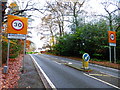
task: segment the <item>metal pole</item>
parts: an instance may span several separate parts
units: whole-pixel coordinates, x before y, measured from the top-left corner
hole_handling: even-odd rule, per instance
[[[109,46],[109,57],[111,63],[111,46]]]
[[[25,58],[26,46],[26,38],[24,41],[24,49],[23,56],[24,54],[23,59],[23,73],[24,71],[24,62]]]
[[[8,62],[9,64],[9,53],[10,43],[10,39],[8,39],[8,43],[7,56],[7,64],[6,62],[7,66],[4,66],[4,71],[3,69],[4,73],[8,73],[9,66]]]
[[[9,59],[9,53],[10,43],[10,39],[8,39],[8,45],[7,56],[7,65],[8,67]]]
[[[114,63],[116,63],[116,47],[114,45]]]

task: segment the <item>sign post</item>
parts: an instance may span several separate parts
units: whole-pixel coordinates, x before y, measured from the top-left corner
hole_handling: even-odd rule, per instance
[[[24,41],[24,52],[23,53],[25,57],[26,40],[27,28],[28,24],[27,26],[28,22],[28,19],[24,17],[20,17],[11,15],[8,15],[8,28],[7,29],[8,37],[9,41],[8,39],[8,44],[7,59],[7,66],[4,67],[4,70],[6,74],[8,70],[9,55],[10,41],[10,39],[23,39]],[[24,67],[24,56],[23,58],[23,69]]]
[[[8,39],[8,43],[7,54],[7,66],[4,66],[4,70],[3,73],[8,73],[8,69],[9,57],[9,53],[10,43],[10,39]]]
[[[116,63],[116,47],[114,47],[114,63]]]
[[[112,62],[111,57],[111,46],[109,46],[109,58],[110,62]]]
[[[111,55],[112,51],[111,47],[114,47],[114,51],[113,49],[114,55],[114,63],[116,63],[116,32],[114,31],[108,31],[108,36],[109,48],[109,58],[111,63],[112,61],[112,53]]]
[[[23,55],[24,53],[23,60],[23,73],[24,71],[24,63],[26,51],[26,39],[24,39],[24,50]]]

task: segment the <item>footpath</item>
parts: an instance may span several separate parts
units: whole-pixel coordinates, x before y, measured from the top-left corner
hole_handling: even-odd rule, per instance
[[[20,80],[18,82],[18,88],[42,88],[43,90],[44,86],[40,78],[36,69],[30,56],[29,55],[25,55],[24,66],[24,73],[21,73],[20,76]]]
[[[4,90],[12,88],[18,88],[22,89],[29,88],[34,88],[45,89],[42,80],[41,82],[41,78],[38,73],[35,67],[31,57],[29,56],[31,55],[25,55],[24,66],[24,73],[20,71],[23,71],[21,70],[20,70],[23,65],[22,63],[23,61],[23,55],[18,55],[20,56],[15,59],[10,59],[9,63],[8,66],[9,64],[9,69],[7,74],[5,74],[1,71],[3,71],[3,68],[0,68],[0,90]]]

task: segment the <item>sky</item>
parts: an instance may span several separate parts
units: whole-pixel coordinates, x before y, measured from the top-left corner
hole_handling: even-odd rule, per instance
[[[84,9],[88,12],[91,12],[99,14],[103,14],[104,13],[105,15],[105,12],[101,4],[99,3],[106,1],[106,0],[93,0],[89,0],[89,3],[86,4],[86,6],[90,6],[91,8],[84,7],[86,8]],[[31,17],[36,21],[34,21],[31,23],[30,24],[28,27],[32,27],[30,26],[35,27],[39,27],[39,26],[41,22],[41,20],[42,14],[37,11],[34,11],[30,12],[26,12],[35,16]],[[40,41],[40,36],[38,35],[37,37],[37,33],[36,28],[35,28],[31,30],[32,34],[32,37],[34,38],[29,39],[35,43],[37,48],[41,48],[44,43],[43,41]],[[38,7],[42,8],[45,4],[46,0],[30,0],[30,1],[34,1],[32,2],[37,3],[36,7]],[[22,7],[20,8],[22,8],[26,7],[23,5],[26,4],[27,1],[29,1],[29,0],[8,0],[9,4],[10,3],[14,1],[16,1],[19,2],[17,1],[22,2],[18,4]],[[110,6],[109,9],[110,10],[112,11],[114,8],[113,6]],[[50,1],[52,0],[48,0],[46,1]],[[25,4],[22,3],[23,1],[24,3]],[[111,0],[107,0],[108,1],[109,1]],[[63,0],[65,1],[67,0]]]

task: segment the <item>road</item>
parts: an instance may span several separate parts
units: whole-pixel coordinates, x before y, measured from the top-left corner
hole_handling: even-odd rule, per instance
[[[81,64],[81,62],[79,61],[77,61],[61,57],[49,55],[41,54],[42,55],[33,54],[31,55],[32,57],[41,68],[44,72],[48,78],[55,87],[56,88],[119,88],[119,83],[115,81],[113,81],[119,79],[118,72],[118,70],[116,70],[108,68],[102,67],[98,65],[91,64],[90,67],[91,68],[110,74],[113,76],[115,76],[112,81],[112,77],[110,76],[107,77],[107,78],[103,76],[102,78],[98,76],[97,75],[93,77],[94,76],[91,76],[87,73],[74,69],[63,64],[66,63],[74,63]],[[103,79],[108,80],[106,81],[110,81],[108,82],[104,81]],[[106,71],[107,69],[107,73]]]

